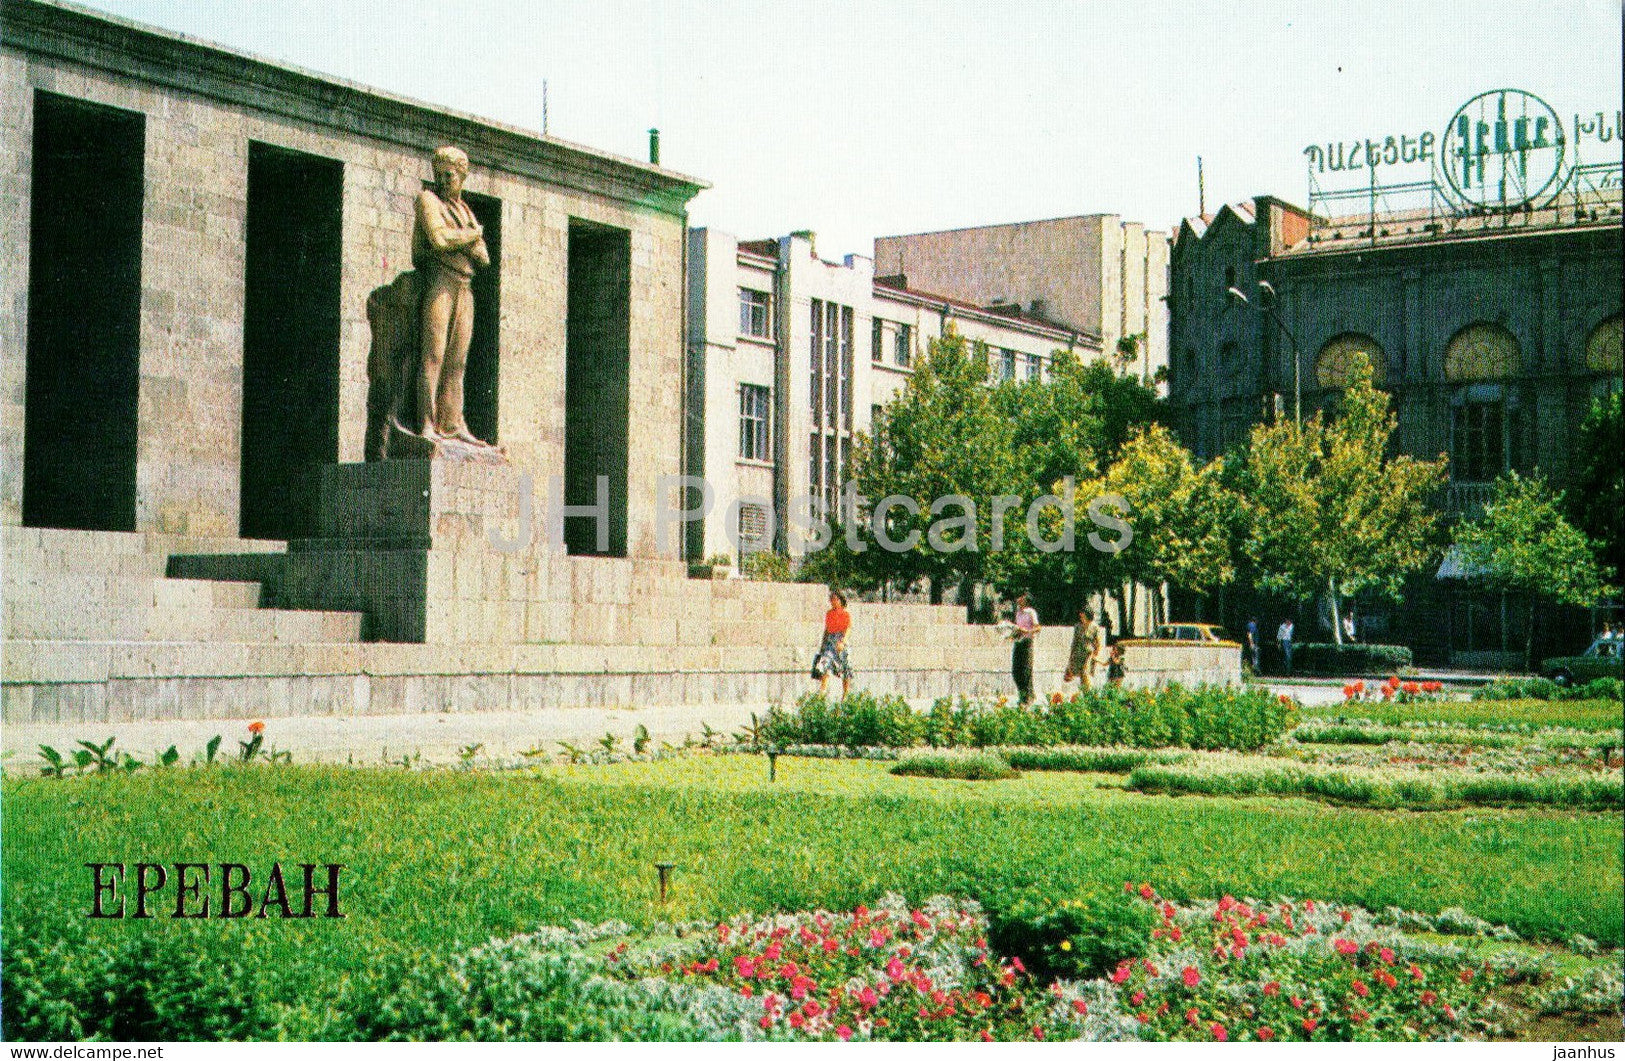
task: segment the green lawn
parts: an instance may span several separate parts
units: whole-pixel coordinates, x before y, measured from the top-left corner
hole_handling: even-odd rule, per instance
[[[1614,945],[1622,938],[1620,815],[1488,810],[1426,814],[1336,808],[1302,800],[1170,798],[1128,793],[1109,775],[1038,773],[1007,781],[964,782],[890,776],[886,763],[781,758],[773,786],[761,757],[732,756],[613,766],[548,768],[538,773],[419,772],[309,767],[198,769],[65,781],[11,780],[4,784],[5,931],[84,942],[100,934],[181,934],[253,961],[277,995],[298,991],[310,1006],[326,1007],[350,976],[376,975],[380,953],[432,952],[573,919],[652,920],[855,904],[894,889],[920,899],[934,892],[975,894],[988,885],[1035,883],[1065,894],[1147,880],[1171,896],[1288,894],[1435,912],[1451,905],[1530,934],[1560,939],[1577,931]],[[260,874],[273,859],[347,864],[344,921],[87,921],[90,861],[243,861]],[[673,900],[666,909],[655,905],[653,862],[677,862]]]
[[[1438,722],[1470,727],[1512,725],[1542,727],[1560,727],[1603,732],[1625,730],[1625,706],[1616,701],[1596,700],[1556,701],[1534,700],[1510,700],[1506,701],[1425,701],[1402,704],[1367,701],[1310,706],[1303,708],[1304,717],[1317,719],[1350,718],[1372,719],[1385,725],[1402,725],[1421,722]]]

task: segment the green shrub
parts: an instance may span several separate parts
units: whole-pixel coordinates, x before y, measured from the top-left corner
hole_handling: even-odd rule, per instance
[[[1354,643],[1339,645],[1332,643],[1305,643],[1294,647],[1293,660],[1294,670],[1298,672],[1353,677],[1395,674],[1414,665],[1413,653],[1408,646],[1379,644]]]
[[[1550,806],[1576,810],[1611,810],[1625,807],[1625,788],[1616,777],[1540,777],[1500,776],[1442,771],[1420,774],[1349,769],[1318,769],[1299,765],[1265,766],[1238,763],[1217,765],[1209,763],[1193,767],[1147,766],[1132,771],[1127,787],[1148,793],[1193,794],[1236,797],[1261,795],[1300,796],[1345,804],[1383,808],[1437,809],[1468,805],[1513,806]]]
[[[1028,893],[1010,897],[998,896],[984,901],[989,920],[989,944],[996,953],[1019,958],[1040,979],[1090,980],[1108,974],[1119,962],[1144,956],[1150,951],[1150,932],[1159,922],[1154,908],[1121,894],[1111,893],[1058,903],[1047,896]]]
[[[1607,677],[1599,678],[1578,686],[1564,687],[1545,677],[1524,677],[1520,678],[1500,678],[1475,690],[1471,698],[1480,701],[1538,700],[1553,701],[1603,700],[1617,702],[1625,697],[1625,684],[1618,678]]]
[[[903,747],[924,744],[935,748],[1074,745],[1251,750],[1275,740],[1297,723],[1297,704],[1263,690],[1205,686],[1190,690],[1173,685],[1154,690],[1107,689],[1024,707],[1003,697],[996,701],[940,698],[925,715],[914,713],[900,697],[877,698],[862,692],[835,704],[815,695],[803,696],[793,711],[773,711],[768,723],[768,739],[778,746],[809,744]]]
[[[1116,748],[1061,747],[1045,748],[1018,747],[998,749],[1000,753],[1011,766],[1019,770],[1093,772],[1126,774],[1139,767],[1149,764],[1173,764],[1188,760],[1191,753],[1172,753]]]
[[[1019,777],[1020,773],[1001,757],[990,752],[928,752],[909,755],[894,765],[889,771],[894,775],[977,781],[1009,779]]]
[[[148,934],[126,941],[102,941],[92,945],[56,939],[47,944],[27,935],[7,934],[4,978],[0,987],[5,1039],[31,1041],[214,1041],[264,1037],[271,1032],[255,1001],[256,995],[242,965],[235,959],[195,947],[186,939],[156,939]]]
[[[1354,701],[1305,707],[1302,714],[1318,720],[1341,723],[1364,719],[1388,726],[1408,726],[1416,724],[1437,724],[1460,728],[1481,728],[1511,732],[1531,732],[1556,727],[1578,730],[1619,733],[1625,726],[1625,708],[1619,701],[1593,700],[1550,701],[1534,699],[1488,701],[1420,701],[1408,703]]]

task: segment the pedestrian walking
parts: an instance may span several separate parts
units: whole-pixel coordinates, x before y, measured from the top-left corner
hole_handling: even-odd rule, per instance
[[[851,693],[852,672],[847,653],[847,637],[851,622],[844,595],[836,590],[831,590],[822,644],[812,666],[812,677],[819,682],[819,696],[826,696],[830,673],[841,676],[843,699]]]
[[[1292,674],[1292,660],[1293,640],[1295,625],[1291,617],[1287,617],[1280,625],[1277,632],[1277,639],[1282,655],[1284,672],[1287,676]]]
[[[1041,628],[1036,611],[1032,608],[1029,596],[1022,592],[1015,601],[1014,632],[1014,642],[1012,654],[1012,676],[1017,687],[1020,704],[1025,705],[1033,700],[1033,654],[1034,642]]]
[[[1106,670],[1108,683],[1113,687],[1121,687],[1125,676],[1125,653],[1121,643],[1111,646]]]
[[[1088,609],[1080,609],[1073,634],[1064,681],[1079,680],[1081,689],[1091,689],[1102,659],[1105,642],[1105,632],[1103,627],[1095,623],[1092,612]]]
[[[1246,625],[1246,645],[1251,659],[1252,669],[1255,675],[1261,674],[1261,650],[1259,624],[1256,617],[1250,617]]]

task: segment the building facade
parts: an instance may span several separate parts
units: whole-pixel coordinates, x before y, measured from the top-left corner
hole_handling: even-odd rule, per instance
[[[0,0],[0,484],[2,714],[7,727],[120,721],[540,709],[555,706],[767,702],[803,691],[825,604],[821,586],[691,579],[668,519],[669,484],[683,469],[686,205],[703,181],[59,3]],[[364,459],[370,363],[369,299],[412,267],[414,205],[440,145],[461,147],[472,161],[463,198],[482,226],[491,264],[476,276],[464,406],[471,430],[505,449],[505,460]],[[1007,652],[965,623],[962,609],[868,603],[853,607],[854,661],[868,689],[917,696],[988,692],[1007,683]],[[766,380],[809,411],[795,429],[793,468],[805,468],[815,430],[840,454],[869,414],[851,379],[865,372],[874,291],[867,270],[835,271],[817,291],[793,295],[781,331],[801,351],[818,339],[841,417],[814,425],[807,359]],[[741,285],[730,280],[726,317],[738,328]],[[817,271],[794,241],[786,255]],[[737,441],[738,404],[726,420]]]
[[[1135,338],[1136,359],[1129,367],[1147,383],[1156,382],[1167,364],[1167,289],[1170,241],[1166,234],[1108,213],[883,237],[874,242],[877,274],[903,278],[905,283],[981,306],[1022,308],[1069,328],[1100,337],[1104,351],[1116,355],[1121,339]]]
[[[1577,465],[1574,437],[1595,398],[1621,387],[1621,201],[1617,190],[1514,212],[1445,215],[1416,212],[1326,219],[1267,195],[1183,222],[1174,244],[1171,270],[1170,399],[1191,449],[1209,459],[1243,442],[1254,422],[1331,408],[1347,378],[1349,356],[1358,350],[1371,360],[1377,384],[1390,394],[1398,417],[1397,448],[1418,458],[1449,458],[1449,481],[1440,503],[1450,519],[1475,516],[1503,471],[1543,472],[1558,489],[1567,485]],[[1403,607],[1376,600],[1360,603],[1363,636],[1412,643],[1420,661],[1465,665],[1521,665],[1527,612],[1462,580],[1430,572],[1412,580]],[[1268,606],[1232,592],[1226,621],[1244,621],[1239,612]],[[1558,648],[1572,640],[1561,631],[1537,631],[1537,640]],[[1303,627],[1309,641],[1321,639],[1312,622]],[[1260,307],[1274,309],[1279,326]]]
[[[740,540],[768,543],[795,556],[802,550],[791,506],[811,504],[815,512],[835,512],[855,439],[869,431],[875,414],[902,387],[931,342],[949,329],[988,348],[992,379],[1043,379],[1056,350],[1071,350],[1087,360],[1101,355],[1100,337],[1007,309],[997,311],[904,285],[898,277],[876,277],[872,260],[854,255],[837,264],[818,258],[811,233],[797,233],[777,239],[744,241],[712,228],[689,232],[688,471],[709,483],[713,494],[710,515],[690,528],[690,557],[738,556]]]

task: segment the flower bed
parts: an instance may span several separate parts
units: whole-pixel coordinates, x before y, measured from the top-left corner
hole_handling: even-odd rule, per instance
[[[1577,686],[1561,686],[1550,679],[1542,677],[1525,678],[1500,678],[1475,690],[1471,699],[1482,701],[1528,700],[1602,700],[1619,702],[1625,696],[1625,683],[1618,678],[1607,677],[1595,679]]]
[[[578,1030],[643,1038],[939,1041],[962,1040],[1423,1040],[1455,1038],[1488,1029],[1496,1011],[1485,999],[1504,971],[1451,946],[1415,941],[1361,909],[1287,900],[1258,905],[1230,898],[1184,905],[1162,899],[1149,885],[1129,886],[1116,919],[1137,937],[1112,941],[1132,957],[1109,957],[1098,978],[1040,980],[1019,955],[1000,956],[989,947],[989,922],[975,902],[938,897],[915,909],[895,895],[848,912],[815,911],[654,928],[638,934],[619,923],[546,930],[473,949],[431,987],[427,980],[406,984],[379,1005],[370,1030],[385,1035],[492,1038],[542,1032],[557,1038],[566,1007],[577,1006]],[[1051,954],[1064,966],[1067,955],[1093,945],[1092,924],[1065,916],[1081,904],[1064,903],[1036,920],[1040,931],[1060,929]]]
[[[796,745],[976,747],[1077,745],[1251,750],[1273,741],[1297,724],[1297,702],[1259,690],[1169,686],[1155,690],[1108,690],[1065,697],[1055,694],[1043,704],[1024,707],[1007,700],[938,699],[928,713],[914,713],[900,697],[876,698],[862,692],[834,703],[815,695],[803,696],[792,711],[774,710],[764,725],[764,739],[776,746]]]

